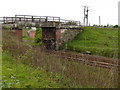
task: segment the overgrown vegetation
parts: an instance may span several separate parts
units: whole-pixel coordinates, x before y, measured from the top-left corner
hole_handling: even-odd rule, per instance
[[[35,36],[35,43],[37,43],[39,45],[43,44],[42,43],[42,28],[37,28]]]
[[[118,54],[118,29],[104,28],[88,27],[81,27],[85,30],[79,34],[72,40],[68,42],[63,44],[60,48],[63,49],[63,48],[69,50],[75,51],[83,53],[88,53],[89,51],[89,54],[96,55],[104,56],[106,57],[117,58]]]
[[[29,27],[28,29],[24,29],[22,30],[23,34],[23,41],[24,41],[31,45],[41,45],[42,43],[42,28],[37,28],[35,35],[35,38],[30,38],[27,34],[28,30],[30,30]]]
[[[5,88],[50,88],[54,87],[55,88],[59,87],[59,83],[58,85],[55,80],[59,79],[59,75],[55,74],[57,75],[53,75],[51,72],[51,75],[50,73],[48,77],[48,75],[45,71],[39,68],[31,67],[27,65],[22,64],[19,60],[15,60],[14,58],[10,56],[8,52],[4,52],[3,55],[3,68],[2,66],[3,72],[2,71],[3,75],[3,79],[2,84],[3,82],[2,87]],[[52,75],[54,76],[53,78]]]
[[[32,45],[24,43],[25,42],[19,42],[16,38],[14,34],[14,32],[5,32],[7,31],[3,32],[3,48],[4,52],[9,51],[9,55],[4,53],[3,56],[4,56],[3,67],[3,82],[5,82],[5,86],[3,87],[8,87],[8,83],[10,83],[11,86],[10,87],[17,87],[15,88],[22,87],[22,88],[29,87],[35,88],[40,87],[51,87],[56,88],[54,87],[69,88],[91,88],[112,87],[116,87],[116,78],[117,78],[116,74],[114,70],[108,70],[100,68],[82,65],[83,64],[73,62],[71,61],[64,60],[53,55],[46,55],[46,53],[42,51],[40,47],[37,46],[33,47]],[[37,80],[44,80],[40,82],[35,81]],[[51,79],[46,81],[46,79],[44,78]],[[37,69],[38,67],[40,70],[39,72]],[[11,72],[9,72],[10,70],[8,69],[12,69]],[[44,86],[44,85],[48,85],[49,86]],[[41,76],[37,76],[37,75],[41,75]],[[11,79],[12,81],[12,85],[11,83]],[[7,83],[7,80],[8,81],[10,82]],[[20,81],[20,83],[17,82]]]

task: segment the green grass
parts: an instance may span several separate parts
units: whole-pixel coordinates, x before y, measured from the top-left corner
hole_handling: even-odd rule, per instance
[[[2,80],[1,82],[2,78],[2,58],[1,49],[0,51],[0,90],[1,90],[2,86],[1,88]]]
[[[1,87],[6,88],[12,88],[10,87],[15,88],[54,88],[52,87],[56,88],[60,87],[59,86],[58,82],[57,84],[55,80],[60,78],[59,75],[55,74],[57,75],[50,76],[52,75],[47,76],[49,75],[43,70],[38,68],[39,69],[37,69],[33,67],[28,66],[23,64],[18,60],[13,59],[13,57],[12,57],[7,53],[3,53],[3,64],[2,69],[3,69],[2,73],[3,73],[2,77],[4,78],[2,78],[3,86]],[[52,77],[54,76],[54,78]]]
[[[117,53],[118,47],[117,49],[118,45],[118,30],[114,28],[115,29],[108,28],[104,28],[88,27],[81,27],[85,30],[79,34],[72,40],[68,42],[63,44],[60,48],[62,48],[74,51],[85,53],[89,51],[91,54],[98,55],[102,56],[109,57],[117,58],[117,55],[118,51]]]

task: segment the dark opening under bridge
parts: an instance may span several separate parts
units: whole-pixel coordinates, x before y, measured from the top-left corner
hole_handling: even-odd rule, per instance
[[[79,21],[68,20],[60,19],[60,17],[45,16],[41,16],[25,15],[15,15],[15,17],[2,17],[0,20],[3,24],[10,24],[15,31],[19,39],[22,40],[22,28],[25,27],[41,27],[42,29],[42,41],[44,45],[45,45],[47,49],[57,49],[59,46],[60,45],[65,42],[74,38],[78,33],[82,31],[80,27],[81,26],[81,22]],[[68,32],[64,34],[65,33],[61,33],[64,31],[68,31]]]

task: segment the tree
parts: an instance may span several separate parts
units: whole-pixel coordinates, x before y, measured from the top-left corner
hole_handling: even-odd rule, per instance
[[[117,28],[118,28],[118,25],[116,25],[112,27]]]

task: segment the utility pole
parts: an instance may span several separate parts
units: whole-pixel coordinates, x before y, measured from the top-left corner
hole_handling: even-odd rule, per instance
[[[82,6],[84,7],[84,18],[83,23],[85,27],[85,17],[86,19],[85,14],[86,10],[86,6]]]
[[[83,6],[84,8],[84,18],[83,22],[84,26],[89,26],[88,25],[88,10],[89,12],[88,6]],[[85,25],[85,24],[86,24],[87,25]]]
[[[86,18],[86,26],[88,26],[88,11],[89,11],[87,6],[87,10],[86,13],[87,11]]]
[[[99,15],[99,26],[101,26],[101,19]]]

